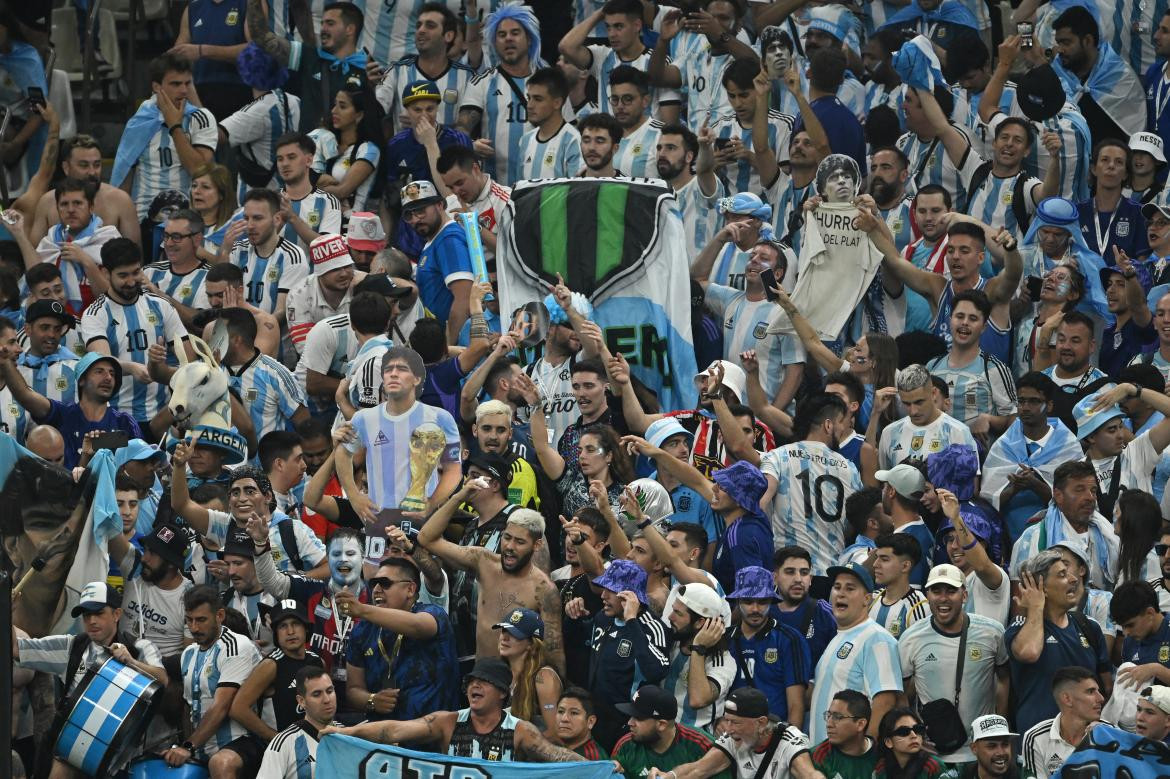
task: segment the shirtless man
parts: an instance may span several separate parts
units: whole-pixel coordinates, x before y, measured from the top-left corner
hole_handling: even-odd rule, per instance
[[[63,154],[62,167],[65,177],[91,181],[99,185],[93,209],[94,214],[100,217],[103,224],[116,226],[120,235],[140,244],[140,225],[132,199],[126,192],[101,181],[102,169],[102,155],[96,140],[87,135],[79,135],[67,142]],[[55,190],[50,190],[41,196],[37,203],[34,217],[29,228],[30,240],[34,246],[46,235],[50,227],[60,221],[56,205]]]
[[[444,533],[456,509],[480,488],[478,480],[469,477],[461,488],[430,516],[419,532],[418,541],[423,547],[452,565],[475,574],[480,585],[476,621],[477,658],[498,657],[497,634],[491,627],[503,620],[518,606],[538,611],[545,623],[544,643],[550,659],[559,672],[564,673],[564,656],[562,642],[561,603],[558,591],[546,573],[537,566],[534,559],[544,542],[544,520],[540,513],[529,509],[516,509],[508,515],[507,523],[501,535],[498,555],[480,547],[464,547],[446,540]]]

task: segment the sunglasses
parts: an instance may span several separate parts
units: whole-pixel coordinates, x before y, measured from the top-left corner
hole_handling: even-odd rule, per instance
[[[896,728],[892,732],[892,736],[899,737],[909,737],[912,733],[923,737],[926,733],[926,727],[920,723],[913,726],[904,726]]]
[[[367,584],[371,590],[376,587],[380,587],[384,590],[390,589],[394,584],[407,582],[411,580],[394,580],[387,577],[375,577],[367,580]]]
[[[1162,543],[1154,544],[1154,550],[1156,554],[1160,557],[1165,556],[1168,550],[1170,550],[1170,545]]]

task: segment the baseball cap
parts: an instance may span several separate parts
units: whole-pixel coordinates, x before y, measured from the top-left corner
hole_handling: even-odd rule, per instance
[[[487,472],[497,481],[507,486],[510,482],[512,477],[512,471],[510,465],[503,457],[489,452],[477,451],[468,458],[468,464]]]
[[[63,324],[71,328],[75,323],[74,318],[58,300],[38,299],[29,304],[26,310],[25,321],[30,323],[41,318],[55,318]]]
[[[467,673],[465,679],[479,679],[495,686],[506,694],[510,692],[513,678],[510,668],[506,662],[498,658],[480,658],[476,660],[471,671]]]
[[[1141,693],[1141,698],[1157,707],[1165,713],[1170,715],[1170,687],[1159,685],[1144,688]]]
[[[694,434],[684,428],[680,422],[673,417],[666,416],[659,419],[648,426],[645,433],[646,440],[653,446],[660,447],[668,440],[677,435],[685,435],[693,441]]]
[[[543,638],[544,630],[544,623],[538,613],[533,610],[525,608],[516,608],[502,621],[494,625],[492,629],[500,629],[506,631],[516,639]]]
[[[1067,99],[1061,80],[1049,63],[1027,71],[1016,82],[1016,89],[1017,100],[1024,115],[1033,121],[1042,122],[1055,116],[1060,110]]]
[[[141,542],[144,549],[155,552],[167,562],[175,566],[181,571],[185,568],[186,555],[189,543],[188,538],[184,531],[174,525],[163,524],[154,528],[149,534],[142,537]]]
[[[312,241],[309,248],[314,275],[320,275],[330,271],[352,266],[355,264],[350,254],[346,241],[338,234],[326,234],[320,236]]]
[[[1164,145],[1161,137],[1155,133],[1140,131],[1132,134],[1129,138],[1129,149],[1134,152],[1141,151],[1148,153],[1155,158],[1158,163],[1164,164],[1167,162],[1164,151]]]
[[[424,180],[411,181],[401,189],[401,205],[403,213],[432,204],[444,202],[444,198],[440,196],[435,186],[432,182]]]
[[[400,298],[410,295],[412,291],[410,287],[397,285],[388,274],[382,273],[368,274],[354,287],[354,294],[369,291],[391,298]]]
[[[75,618],[85,612],[96,612],[108,606],[112,608],[120,608],[122,600],[118,591],[103,581],[95,581],[87,584],[81,592],[79,603],[71,610],[71,616]]]
[[[957,588],[963,588],[965,585],[965,579],[960,569],[951,564],[939,564],[930,570],[924,589],[928,589],[935,585],[940,584],[948,585]]]
[[[760,690],[750,687],[741,687],[729,693],[725,702],[725,711],[740,717],[748,718],[769,717],[768,701],[765,694]]]
[[[972,725],[972,742],[988,738],[1017,737],[1017,733],[1011,732],[1007,719],[997,714],[990,714],[974,718]]]
[[[1109,384],[1077,402],[1073,409],[1074,420],[1076,424],[1077,440],[1082,441],[1113,419],[1125,415],[1118,405],[1114,404],[1097,411],[1092,410],[1102,392],[1112,389],[1115,385]]]
[[[378,251],[385,247],[387,241],[387,237],[381,221],[376,214],[369,212],[353,212],[347,227],[345,239],[349,247],[361,251]]]
[[[723,612],[723,600],[713,588],[706,584],[700,583],[689,583],[678,587],[678,599],[690,609],[702,617],[710,619],[720,617]]]
[[[843,566],[831,566],[826,570],[830,581],[834,581],[838,575],[846,574],[851,575],[857,578],[869,592],[873,592],[876,588],[871,572],[860,563],[856,562],[851,562]]]
[[[916,467],[907,463],[901,463],[889,469],[875,471],[875,477],[878,481],[889,484],[898,494],[911,499],[919,499],[925,490],[925,478],[920,470]]]
[[[298,620],[305,626],[307,630],[311,630],[312,625],[307,615],[296,599],[285,599],[276,604],[269,612],[269,624],[273,628],[286,619],[291,617]]]
[[[619,711],[636,719],[661,719],[673,721],[677,715],[677,702],[674,695],[657,686],[647,685],[642,687],[634,693],[629,703],[619,703],[614,707]]]
[[[220,556],[229,554],[247,558],[254,559],[255,555],[255,545],[253,540],[249,534],[244,530],[237,527],[230,530],[220,553]]]
[[[407,106],[419,100],[432,99],[430,100],[441,101],[441,95],[438,86],[434,81],[423,79],[419,79],[409,83],[403,90],[401,97],[402,106]]]
[[[144,461],[155,459],[165,460],[165,453],[154,445],[148,444],[142,439],[136,438],[128,441],[126,445],[115,452],[115,468],[120,468],[128,462],[133,461]]]
[[[1143,205],[1141,211],[1144,218],[1149,219],[1156,213],[1160,213],[1165,218],[1170,219],[1170,191],[1163,190],[1150,202]]]

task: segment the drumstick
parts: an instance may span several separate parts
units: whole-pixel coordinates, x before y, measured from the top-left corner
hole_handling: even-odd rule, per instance
[[[25,573],[13,588],[11,597],[13,602],[18,598],[22,590],[31,579],[33,574],[43,569],[47,563],[43,558],[37,557],[32,561],[30,569]]]

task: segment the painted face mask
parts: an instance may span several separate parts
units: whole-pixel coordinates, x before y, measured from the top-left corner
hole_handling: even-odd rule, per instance
[[[332,580],[339,586],[352,586],[360,579],[362,568],[362,549],[357,539],[347,536],[343,536],[333,540],[328,549],[328,560]]]

